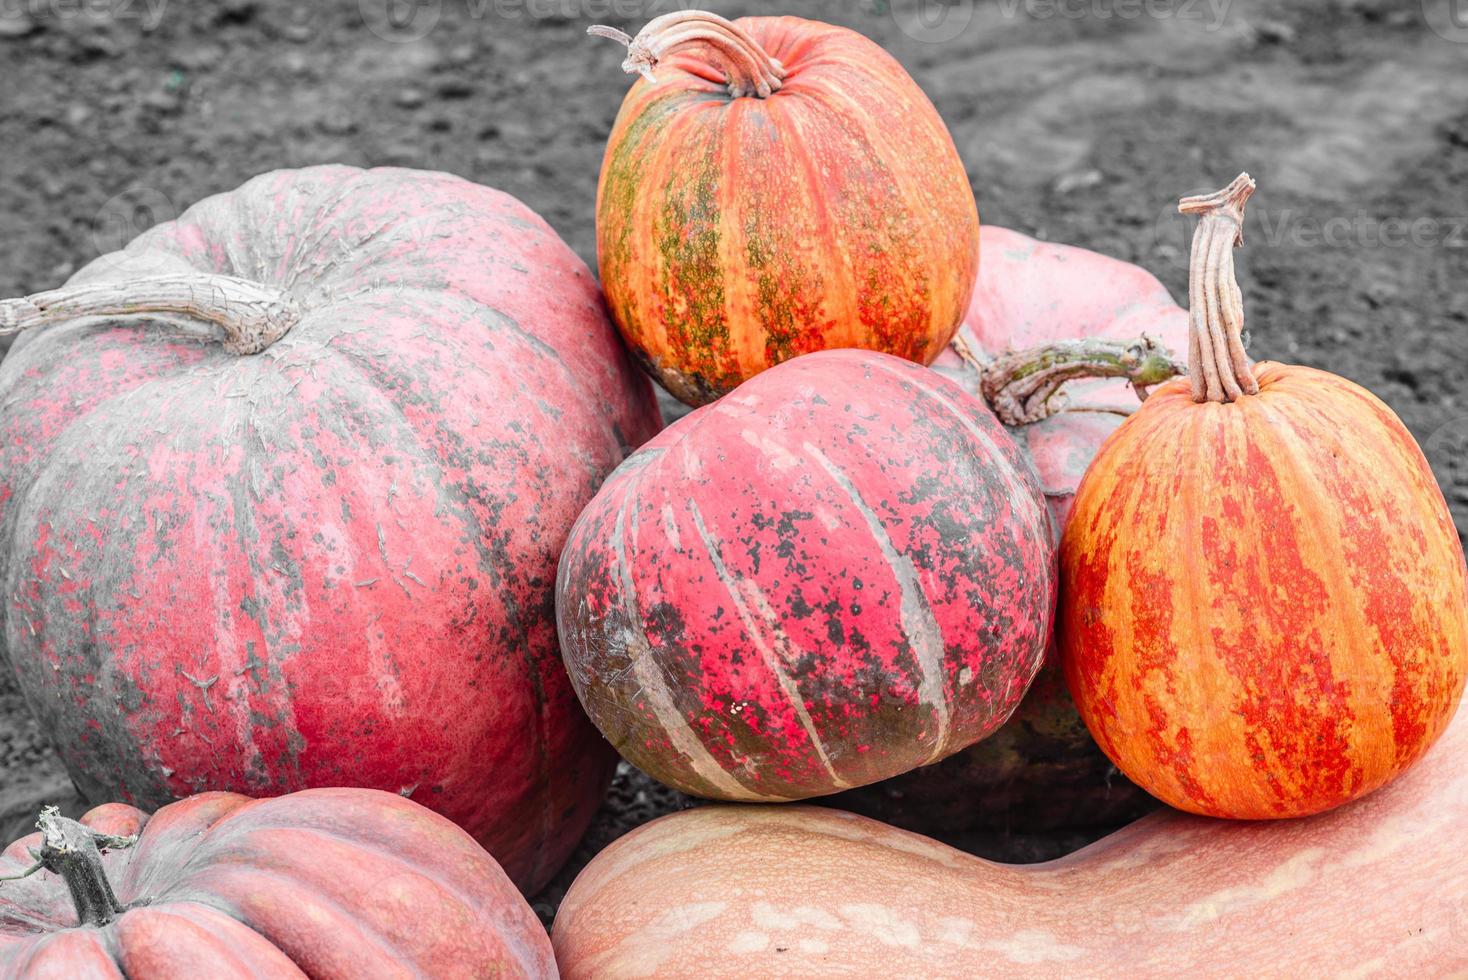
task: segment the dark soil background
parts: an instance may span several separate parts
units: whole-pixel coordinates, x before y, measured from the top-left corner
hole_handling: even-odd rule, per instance
[[[1179,194],[1216,189],[1244,168],[1260,180],[1239,265],[1255,355],[1307,363],[1350,377],[1375,391],[1401,415],[1431,458],[1462,534],[1468,526],[1468,1],[1462,0],[836,0],[767,4],[709,1],[705,6],[730,16],[787,12],[844,24],[875,38],[906,66],[939,107],[966,162],[984,220],[1142,263],[1185,299],[1188,229],[1172,214]],[[509,191],[539,211],[594,268],[593,200],[603,144],[626,87],[616,46],[583,36],[587,23],[608,22],[634,33],[649,18],[684,5],[676,0],[219,0],[0,0],[0,296],[53,288],[79,266],[202,198],[269,169],[332,162],[441,169]],[[42,799],[81,806],[5,672],[0,672],[0,831],[24,831]],[[625,768],[572,867],[539,900],[548,917],[576,869],[620,833],[685,801]],[[977,848],[1013,860],[1047,857],[1077,841],[1012,838]]]

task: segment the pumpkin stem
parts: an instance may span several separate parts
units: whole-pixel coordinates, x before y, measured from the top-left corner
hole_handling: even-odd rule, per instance
[[[190,317],[215,324],[224,331],[223,348],[237,355],[259,354],[287,333],[300,318],[301,312],[294,300],[284,293],[258,283],[236,277],[202,273],[187,273],[144,277],[123,281],[76,285],[0,301],[0,337],[56,323],[91,317],[133,317],[149,314],[167,314]]]
[[[723,71],[731,96],[736,98],[748,95],[766,99],[782,85],[787,72],[779,60],[768,55],[746,31],[727,19],[707,11],[689,10],[669,13],[651,20],[635,38],[615,28],[597,25],[588,28],[588,34],[613,39],[627,47],[628,55],[622,66],[626,73],[639,73],[651,84],[658,82],[654,71],[663,59],[676,52],[691,48],[702,48],[712,67]]]
[[[55,806],[42,808],[36,827],[42,831],[42,844],[39,851],[32,852],[37,862],[19,878],[43,869],[59,876],[67,883],[81,926],[98,926],[107,924],[125,909],[117,899],[106,876],[100,848],[120,849],[132,846],[138,838],[99,834],[79,822],[62,816]]]
[[[1143,400],[1148,388],[1186,372],[1186,368],[1160,341],[1145,334],[1137,339],[1082,338],[1062,340],[1000,355],[987,363],[978,362],[968,345],[955,338],[954,349],[979,372],[981,394],[1000,421],[1010,427],[1034,423],[1065,410],[1075,410],[1058,394],[1065,382],[1093,378],[1126,378]]]
[[[1243,243],[1244,208],[1257,183],[1245,172],[1226,187],[1212,194],[1181,198],[1179,212],[1201,216],[1192,241],[1189,282],[1190,296],[1189,372],[1193,401],[1227,403],[1260,391],[1241,340],[1244,320],[1242,295],[1235,276],[1233,249]]]

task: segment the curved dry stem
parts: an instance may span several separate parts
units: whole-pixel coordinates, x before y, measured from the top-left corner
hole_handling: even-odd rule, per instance
[[[1000,421],[1010,427],[1037,422],[1070,408],[1061,396],[1061,386],[1072,380],[1095,378],[1125,378],[1132,384],[1140,399],[1145,399],[1148,388],[1184,373],[1186,368],[1158,339],[1144,335],[1134,340],[1087,338],[1060,341],[1023,350],[1008,352],[980,367],[980,385],[983,396]]]
[[[589,35],[616,40],[629,50],[622,66],[627,73],[640,73],[651,85],[657,82],[655,70],[663,59],[678,51],[700,49],[710,66],[723,72],[731,95],[766,98],[780,89],[786,74],[785,66],[765,52],[751,36],[736,24],[713,13],[691,10],[665,14],[648,23],[635,38],[620,29],[595,24],[586,30]]]
[[[0,300],[0,337],[55,324],[90,317],[131,317],[163,313],[215,323],[223,332],[224,349],[239,355],[259,354],[286,334],[300,319],[301,311],[293,299],[280,290],[237,277],[203,273],[142,277],[130,280],[70,286],[13,299]]]
[[[1236,280],[1233,249],[1243,243],[1244,207],[1257,183],[1245,172],[1224,188],[1212,194],[1182,198],[1178,211],[1201,216],[1192,241],[1189,282],[1189,369],[1193,400],[1226,403],[1259,392],[1242,340],[1244,321],[1242,294]]]

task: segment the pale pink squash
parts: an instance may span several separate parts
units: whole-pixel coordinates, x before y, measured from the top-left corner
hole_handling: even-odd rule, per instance
[[[602,852],[579,876],[561,905],[552,936],[560,969],[567,980],[640,978],[861,977],[971,978],[976,977],[1447,977],[1468,974],[1468,731],[1468,712],[1460,712],[1452,727],[1417,767],[1378,793],[1322,816],[1286,822],[1242,823],[1168,812],[1155,814],[1057,862],[1025,866],[994,864],[859,816],[807,806],[706,807],[682,812],[640,827]]]

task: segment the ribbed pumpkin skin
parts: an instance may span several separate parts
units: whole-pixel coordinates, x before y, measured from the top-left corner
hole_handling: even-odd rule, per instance
[[[577,521],[561,561],[556,601],[563,654],[579,697],[607,738],[633,763],[669,785],[700,796],[743,800],[804,798],[874,781],[951,754],[993,731],[1007,718],[1037,670],[1050,630],[1054,583],[1046,514],[1034,477],[1001,427],[982,405],[928,370],[873,351],[833,351],[793,359],[671,426],[620,467]]]
[[[1468,588],[1459,538],[1426,460],[1396,416],[1369,392],[1341,378],[1310,368],[1262,364],[1255,368],[1261,391],[1230,404],[1195,404],[1181,381],[1162,388],[1108,440],[1081,484],[1062,545],[1063,596],[1059,635],[1067,678],[1081,713],[1100,745],[1129,777],[1170,804],[1196,813],[1243,818],[1295,816],[1326,810],[1383,785],[1414,762],[1442,732],[1458,705],[1468,668]]]
[[[457,826],[409,800],[373,790],[323,788],[258,802],[237,794],[205,793],[168,806],[151,816],[130,806],[109,803],[91,810],[80,822],[101,833],[142,837],[132,848],[105,851],[106,875],[120,903],[131,908],[106,925],[81,927],[63,878],[45,871],[0,886],[0,978],[87,980],[130,977],[148,980],[263,977],[384,978],[404,976],[554,978],[557,974],[549,941],[534,914],[494,860]],[[27,849],[40,847],[38,832],[11,844],[0,857],[0,876],[18,873],[34,863]]]
[[[1038,675],[1010,720],[992,736],[939,763],[848,794],[831,801],[913,831],[950,838],[978,829],[1027,833],[1062,828],[1113,826],[1138,816],[1156,804],[1116,771],[1080,719],[1063,676],[1054,640]],[[981,230],[982,262],[968,311],[957,336],[977,354],[989,358],[1059,340],[1088,337],[1133,340],[1144,334],[1156,338],[1180,356],[1187,350],[1188,317],[1153,274],[1136,265],[1077,247],[1041,241],[1011,230],[986,224]],[[1081,479],[1104,440],[1122,423],[1121,415],[1067,411],[1008,431],[1034,466],[1053,516],[1057,544]],[[1133,410],[1141,403],[1124,378],[1069,382],[1064,391],[1071,404]],[[978,396],[979,375],[950,346],[932,367]]]
[[[540,218],[509,196],[441,173],[321,167],[262,175],[236,191],[208,199],[78,272],[73,281],[123,280],[174,269],[222,272],[286,288],[307,311],[297,326],[262,354],[242,357],[158,323],[74,322],[31,331],[0,366],[0,577],[5,647],[25,695],[86,795],[152,807],[210,788],[268,796],[321,785],[358,785],[404,793],[455,820],[489,848],[519,885],[538,888],[568,855],[598,804],[615,759],[578,707],[559,661],[553,616],[554,569],[565,534],[606,473],[660,426],[650,387],[621,349],[588,270]]]
[[[705,404],[759,372],[789,358],[822,349],[856,347],[879,350],[926,365],[939,355],[962,320],[977,268],[979,223],[973,193],[951,137],[932,104],[896,61],[872,41],[850,30],[792,17],[754,18],[735,21],[790,71],[782,87],[767,99],[729,96],[722,72],[688,53],[671,54],[657,68],[658,85],[637,80],[623,103],[608,143],[598,189],[597,228],[600,275],[613,316],[633,350],[672,393],[690,404]]]

